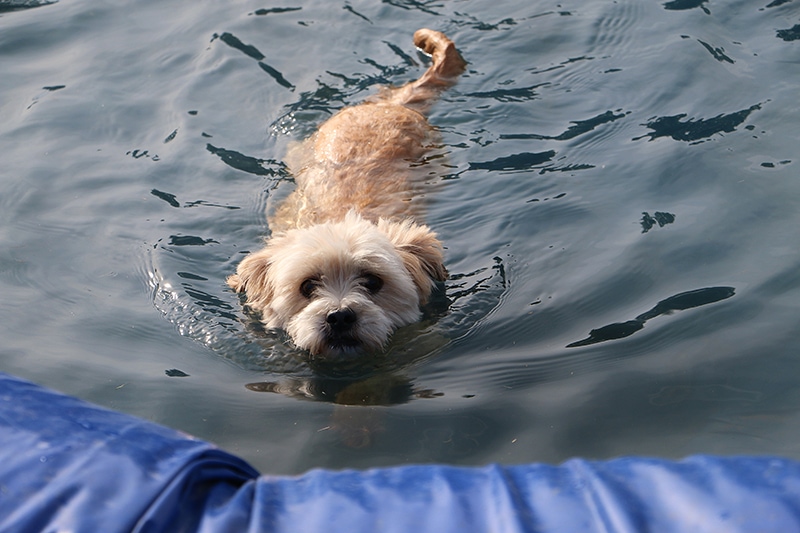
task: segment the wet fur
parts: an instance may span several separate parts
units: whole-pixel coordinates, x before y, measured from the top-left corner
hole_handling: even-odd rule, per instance
[[[442,246],[433,231],[422,223],[423,212],[418,199],[426,177],[415,163],[427,154],[436,138],[424,115],[439,93],[453,84],[466,65],[450,40],[439,32],[423,29],[414,34],[415,45],[432,56],[433,64],[419,79],[399,88],[386,89],[365,103],[344,109],[320,126],[314,135],[290,149],[286,159],[298,185],[268,221],[273,234],[264,248],[247,256],[227,282],[235,291],[246,293],[246,305],[259,312],[266,327],[284,329],[298,346],[322,357],[381,350],[395,329],[419,320],[420,305],[426,303],[436,282],[446,280]]]

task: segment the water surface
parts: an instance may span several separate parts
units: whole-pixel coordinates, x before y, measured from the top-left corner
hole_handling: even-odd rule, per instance
[[[638,454],[678,457],[694,453],[776,453],[798,458],[800,394],[800,189],[797,148],[800,135],[800,3],[789,1],[481,1],[214,2],[0,1],[0,152],[4,168],[0,178],[0,370],[212,440],[269,473],[298,473],[312,467],[364,467],[426,462],[475,465]],[[429,163],[441,176],[429,199],[428,221],[446,243],[450,278],[419,324],[398,331],[383,358],[357,369],[311,365],[281,334],[260,331],[223,280],[267,232],[265,212],[293,187],[282,160],[288,142],[301,139],[338,108],[361,101],[384,83],[401,84],[419,76],[426,64],[410,43],[417,27],[438,28],[453,38],[470,64],[466,75],[433,109],[430,121],[440,128],[447,159]]]

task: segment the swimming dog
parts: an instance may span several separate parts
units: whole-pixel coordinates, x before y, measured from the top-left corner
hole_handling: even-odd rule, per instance
[[[322,124],[314,134],[289,150],[285,160],[295,178],[296,187],[268,221],[272,234],[264,248],[248,255],[226,282],[237,292],[245,292],[246,306],[258,312],[265,327],[286,330],[294,344],[316,356],[328,358],[381,350],[397,328],[420,320],[420,306],[428,300],[436,283],[446,279],[442,245],[432,230],[423,223],[419,198],[425,179],[423,159],[436,142],[436,134],[424,116],[438,95],[456,82],[467,66],[452,41],[440,32],[422,28],[414,33],[414,44],[433,59],[430,66],[419,79],[397,88],[383,88],[379,94],[358,105],[344,108]]]

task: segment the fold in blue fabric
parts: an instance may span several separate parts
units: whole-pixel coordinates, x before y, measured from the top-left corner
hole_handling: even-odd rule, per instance
[[[703,532],[800,531],[800,464],[786,458],[693,456],[680,461],[633,457],[602,461],[570,460],[559,466],[536,464],[510,466],[458,467],[441,465],[403,466],[362,471],[312,470],[298,477],[260,475],[244,461],[211,444],[134,417],[102,408],[0,373],[0,532],[68,531],[73,532],[328,532],[332,531],[361,532],[613,532],[680,531]]]

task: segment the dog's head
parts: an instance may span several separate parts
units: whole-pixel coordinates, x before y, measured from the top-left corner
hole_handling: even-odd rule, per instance
[[[228,278],[228,283],[236,292],[246,292],[248,306],[260,312],[266,327],[285,329],[297,346],[308,350],[314,355],[328,357],[380,350],[396,328],[415,322],[420,316],[420,305],[426,302],[436,281],[445,281],[447,274],[443,262],[442,245],[429,228],[408,221],[394,222],[383,220],[373,223],[351,212],[342,221],[321,224],[306,228],[294,229],[270,239],[265,248],[246,257],[237,268],[237,273]]]

